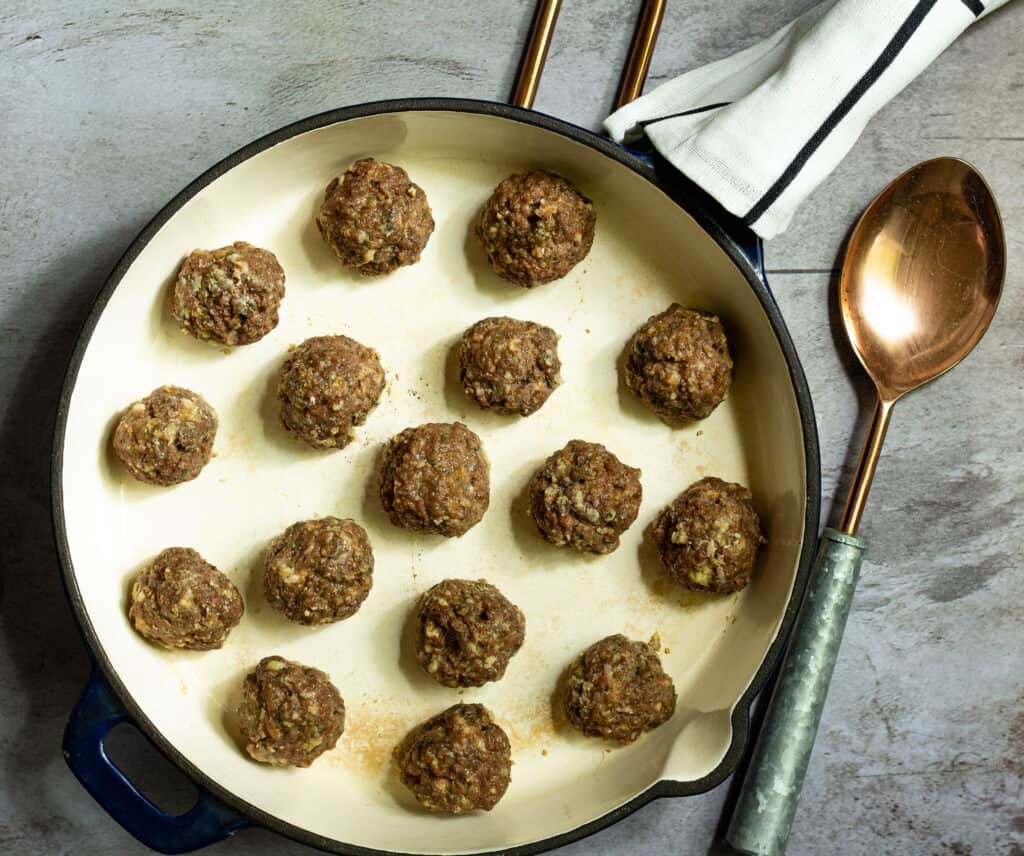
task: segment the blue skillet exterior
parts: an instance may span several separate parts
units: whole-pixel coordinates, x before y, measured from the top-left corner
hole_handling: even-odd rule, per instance
[[[662,780],[614,811],[587,824],[545,840],[501,851],[502,856],[526,856],[572,842],[613,824],[656,797],[694,795],[714,788],[736,768],[748,738],[751,703],[776,669],[806,589],[818,529],[820,498],[820,466],[816,422],[805,376],[775,300],[765,282],[762,243],[748,228],[660,157],[625,148],[578,126],[529,110],[491,102],[461,99],[409,99],[369,103],[322,113],[285,127],[238,150],[192,182],[155,216],[128,248],[103,286],[80,333],[65,378],[58,408],[52,454],[51,492],[54,533],[65,589],[94,663],[92,676],[68,723],[63,740],[64,755],[72,771],[101,806],[138,840],[160,853],[182,853],[200,849],[255,823],[322,850],[356,856],[378,856],[381,852],[331,840],[283,822],[245,802],[201,773],[156,729],[136,703],[104,655],[78,589],[67,540],[61,478],[68,409],[84,354],[103,310],[123,276],[157,231],[190,199],[212,181],[259,152],[299,134],[331,124],[370,115],[416,111],[462,112],[489,115],[546,129],[589,146],[649,180],[665,192],[706,230],[742,271],[767,314],[786,359],[797,400],[804,436],[807,480],[804,539],[795,584],[778,635],[732,716],[733,741],[718,767],[697,781]],[[150,802],[107,757],[103,741],[115,724],[132,723],[195,783],[200,794],[196,805],[182,816],[169,815]]]

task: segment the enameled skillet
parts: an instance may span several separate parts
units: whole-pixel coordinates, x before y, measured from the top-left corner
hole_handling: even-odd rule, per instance
[[[164,853],[191,851],[254,823],[326,850],[345,853],[533,853],[580,838],[621,818],[655,797],[695,794],[713,787],[733,771],[746,740],[749,706],[777,661],[803,592],[817,529],[820,473],[812,404],[796,353],[764,278],[760,246],[748,231],[665,164],[559,120],[516,106],[469,100],[430,99],[381,102],[336,110],[298,122],[244,147],[189,185],[138,235],[105,284],[80,335],[61,396],[53,454],[53,513],[65,587],[97,667],[64,735],[67,763],[96,799],[134,836]],[[416,594],[452,574],[494,580],[528,615],[527,642],[503,681],[465,696],[488,705],[510,733],[516,762],[510,792],[491,813],[453,819],[418,812],[394,779],[389,750],[409,727],[457,699],[408,667],[406,620]],[[374,500],[372,482],[379,444],[409,423],[460,417],[483,436],[493,467],[492,511],[463,539],[439,543],[390,528]],[[599,233],[590,257],[565,280],[524,293],[494,278],[471,234],[470,222],[496,182],[510,171],[541,166],[566,175],[596,202]],[[311,214],[328,180],[367,153],[404,166],[427,193],[439,225],[420,263],[372,283],[348,278],[315,234]],[[533,467],[574,435],[601,441],[643,471],[645,495],[639,520],[613,555],[589,562],[543,544],[522,520],[518,498]],[[673,300],[716,311],[725,321],[737,368],[731,397],[700,425],[672,431],[621,390],[615,364],[632,329]],[[685,596],[662,577],[645,529],[662,506],[704,473],[748,483],[768,534],[753,584],[738,597]],[[550,703],[561,670],[576,651],[611,631],[642,639],[659,632],[680,698],[675,718],[630,747],[614,750],[566,731]],[[302,451],[279,432],[270,391],[287,345],[321,332],[348,332],[380,349],[390,380],[387,397],[351,447],[327,457]],[[356,517],[368,528],[378,560],[373,593],[356,618],[314,631],[290,625],[262,605],[258,568],[265,542],[291,522],[320,513]],[[276,251],[290,277],[280,326],[260,343],[225,354],[179,335],[165,309],[166,286],[185,252],[241,238]],[[244,757],[232,715],[242,674],[271,652],[326,668],[347,699],[348,725],[339,747],[305,771],[271,769]],[[134,635],[125,616],[125,594],[135,571],[164,546],[192,545],[234,578],[247,600],[247,615],[221,652],[167,654]],[[509,421],[474,410],[450,381],[450,346],[469,323],[488,314],[510,314],[546,322],[560,331],[565,383],[545,407],[528,420]],[[111,458],[109,433],[119,409],[163,382],[199,389],[217,408],[222,422],[215,459],[196,481],[168,490],[135,485]],[[152,805],[107,758],[102,743],[115,723],[133,723],[197,784],[201,797],[191,812],[174,818]]]

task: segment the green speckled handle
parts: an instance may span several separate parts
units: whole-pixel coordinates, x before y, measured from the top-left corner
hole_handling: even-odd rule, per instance
[[[774,692],[725,838],[728,845],[740,853],[773,856],[784,853],[858,578],[865,544],[862,540],[828,528],[823,533],[809,588]]]

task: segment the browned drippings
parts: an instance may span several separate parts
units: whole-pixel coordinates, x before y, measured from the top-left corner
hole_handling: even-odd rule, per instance
[[[686,609],[693,609],[704,605],[714,598],[713,594],[703,591],[684,589],[676,585],[677,595],[676,597],[678,605]]]
[[[324,756],[328,761],[365,774],[377,775],[385,773],[391,761],[393,750],[415,724],[408,714],[398,714],[384,710],[383,705],[376,704],[351,712],[346,718],[346,727],[335,751]]]
[[[335,750],[322,756],[325,762],[370,776],[381,776],[386,774],[392,762],[393,751],[407,734],[423,717],[417,717],[413,712],[397,713],[387,710],[388,704],[383,700],[374,700],[348,711],[344,732]],[[513,707],[492,710],[496,719],[508,735],[514,753],[540,750],[544,754],[557,736],[558,728],[553,719],[553,705],[546,699]]]
[[[513,754],[541,747],[546,754],[546,747],[557,737],[558,728],[554,720],[552,703],[547,698],[542,701],[524,705],[517,710],[495,711],[496,717],[507,733],[513,750]]]
[[[218,442],[215,452],[215,456],[223,455],[227,457],[247,459],[253,455],[253,451],[251,442],[251,438],[247,433],[235,431],[229,434],[223,440]]]
[[[662,578],[656,579],[651,583],[651,587],[654,597],[649,598],[651,606],[656,606],[662,604],[662,599],[672,594],[679,586],[667,578]]]

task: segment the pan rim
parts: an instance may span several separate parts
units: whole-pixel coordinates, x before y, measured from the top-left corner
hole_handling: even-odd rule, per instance
[[[105,307],[131,265],[160,229],[194,196],[220,176],[261,152],[300,134],[349,120],[392,113],[421,112],[452,112],[491,116],[545,129],[590,147],[636,173],[663,191],[710,235],[742,273],[762,306],[786,362],[797,405],[804,440],[805,502],[804,530],[793,588],[777,634],[753,678],[731,714],[732,740],[720,763],[706,775],[690,782],[662,779],[608,813],[556,835],[501,850],[472,851],[480,856],[529,856],[577,841],[613,824],[659,797],[693,795],[711,790],[734,772],[747,743],[751,705],[777,666],[806,589],[819,525],[820,493],[820,465],[817,429],[809,388],[798,355],[775,299],[739,246],[717,220],[724,212],[712,213],[713,200],[693,197],[703,194],[672,169],[659,170],[626,149],[580,126],[531,110],[485,100],[431,97],[375,101],[326,111],[291,123],[251,142],[219,161],[183,188],[139,232],[104,281],[78,334],[62,383],[52,438],[50,483],[52,525],[64,589],[91,659],[137,728],[198,787],[254,823],[299,842],[327,851],[354,856],[401,856],[395,852],[363,847],[320,835],[280,819],[242,799],[197,768],[154,725],[113,668],[83,602],[68,544],[62,481],[63,457],[69,409],[81,364]]]

